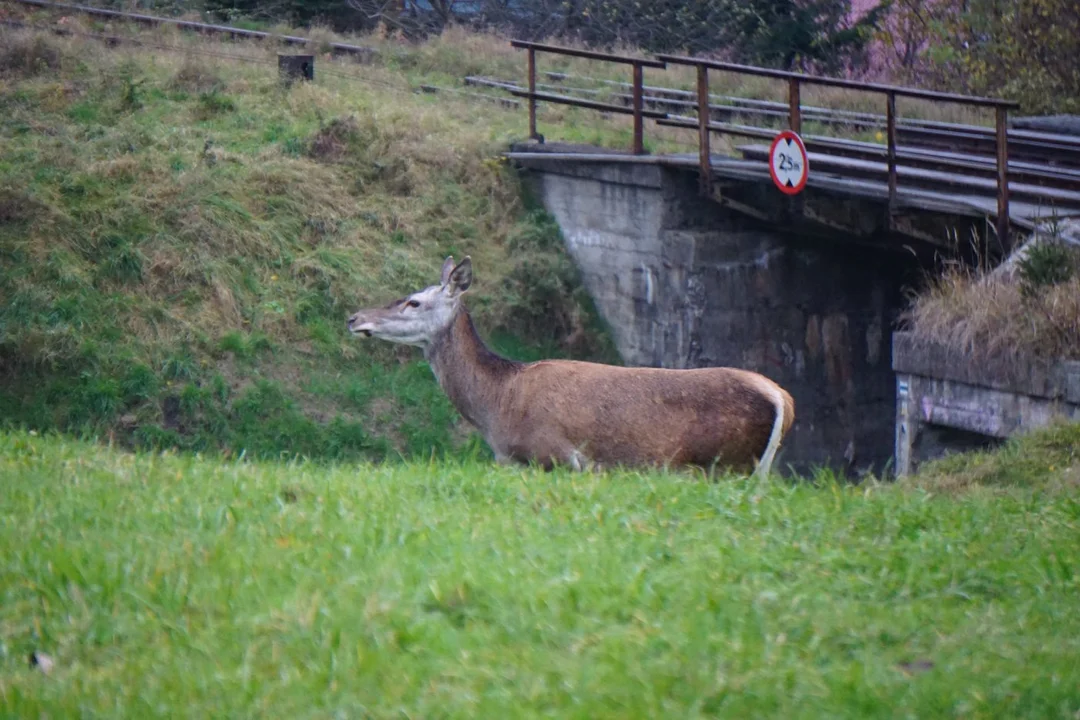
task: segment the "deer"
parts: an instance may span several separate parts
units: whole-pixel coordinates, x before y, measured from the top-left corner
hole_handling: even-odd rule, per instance
[[[462,297],[474,282],[470,255],[455,263],[452,255],[444,259],[439,282],[381,307],[359,310],[346,321],[351,336],[377,339],[421,348],[438,384],[463,418],[479,431],[499,464],[537,465],[547,470],[564,466],[579,471],[619,467],[697,467],[707,472],[720,467],[767,477],[782,441],[794,422],[794,398],[775,382],[758,373],[726,366],[683,369],[621,366],[565,359],[548,359],[525,363],[506,358],[491,350],[480,337]]]

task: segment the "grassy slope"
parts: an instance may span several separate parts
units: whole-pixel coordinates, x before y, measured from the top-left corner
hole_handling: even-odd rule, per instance
[[[353,717],[694,717],[719,713],[739,717],[1072,717],[1080,708],[1080,505],[1076,500],[1080,436],[1075,425],[1014,443],[1006,453],[951,460],[909,486],[867,487],[732,480],[710,483],[679,475],[619,473],[578,476],[506,469],[468,460],[461,463],[333,466],[209,461],[188,456],[132,455],[69,440],[12,433],[0,437],[0,715],[22,717],[43,715]],[[31,651],[47,653],[56,663],[48,677],[26,663]]]
[[[495,160],[508,141],[525,136],[525,113],[453,94],[434,97],[413,91],[423,82],[456,87],[469,73],[521,80],[524,57],[501,39],[455,30],[419,46],[371,36],[358,41],[379,46],[380,62],[364,66],[319,55],[315,83],[284,90],[276,83],[276,48],[98,23],[72,16],[65,27],[84,33],[131,35],[146,45],[109,48],[88,37],[0,31],[0,375],[0,418],[4,423],[109,438],[135,446],[332,458],[442,455],[476,445],[414,352],[348,341],[342,320],[359,306],[381,302],[431,282],[445,254],[473,254],[479,280],[471,302],[482,327],[501,349],[523,359],[555,354],[615,360],[550,219],[528,207],[512,173]],[[561,106],[544,106],[540,129],[554,140],[629,147],[630,120]],[[540,69],[625,80],[626,72],[590,62],[544,55]],[[692,150],[694,133],[649,127],[648,144],[655,150]],[[771,98],[777,88],[753,79],[740,84],[719,74],[716,91]],[[861,108],[866,97],[808,92],[806,101]],[[678,87],[693,83],[685,68],[674,68],[650,80]],[[57,21],[49,12],[29,12],[22,20],[38,25]]]
[[[525,205],[514,175],[495,159],[510,138],[522,135],[522,113],[410,92],[410,82],[483,61],[487,40],[447,41],[392,54],[387,66],[362,66],[320,58],[318,82],[283,90],[276,82],[275,47],[226,43],[163,32],[139,35],[144,42],[188,49],[190,54],[127,46],[111,49],[83,36],[64,40],[4,31],[0,67],[0,367],[0,416],[5,422],[82,433],[148,446],[332,458],[443,453],[461,448],[465,431],[415,352],[352,342],[343,329],[348,313],[433,283],[444,255],[472,253],[479,278],[471,303],[482,327],[519,358],[559,352],[613,359],[610,346],[594,327],[590,306],[551,222]],[[574,347],[559,347],[569,335],[586,340]],[[256,62],[244,62],[205,53],[223,53]]]

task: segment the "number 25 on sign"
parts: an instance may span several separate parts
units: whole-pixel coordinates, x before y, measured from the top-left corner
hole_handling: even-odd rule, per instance
[[[785,194],[794,195],[802,191],[806,184],[808,176],[808,163],[807,152],[801,138],[794,131],[786,130],[779,133],[774,139],[770,148],[769,157],[770,174],[775,185]]]

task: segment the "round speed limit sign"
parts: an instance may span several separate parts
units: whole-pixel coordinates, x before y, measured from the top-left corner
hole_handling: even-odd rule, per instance
[[[781,132],[775,137],[770,148],[769,156],[770,174],[776,186],[785,194],[794,195],[800,192],[805,187],[808,176],[808,163],[807,152],[801,138],[794,131],[786,130]]]

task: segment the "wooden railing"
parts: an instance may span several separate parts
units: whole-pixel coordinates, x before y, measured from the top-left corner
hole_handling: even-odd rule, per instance
[[[539,100],[609,112],[633,115],[633,154],[644,154],[643,118],[647,117],[657,119],[666,118],[668,113],[644,110],[643,103],[644,67],[664,69],[667,65],[662,61],[637,58],[514,40],[512,46],[527,50],[527,68],[528,92],[512,90],[511,94],[528,98],[529,120],[529,136],[534,139],[538,136],[536,125],[536,104]],[[535,58],[538,51],[621,64],[632,65],[632,105],[629,109],[623,106],[586,100],[536,91],[536,65]]]
[[[644,154],[643,119],[650,118],[665,126],[697,129],[701,184],[702,191],[710,194],[712,181],[711,134],[715,133],[769,139],[776,134],[774,130],[711,121],[711,114],[715,107],[710,105],[709,70],[777,79],[787,81],[787,117],[789,129],[802,133],[802,88],[809,84],[882,94],[885,100],[885,153],[887,172],[889,218],[897,210],[898,160],[897,137],[897,98],[909,98],[994,109],[995,126],[992,132],[996,158],[997,230],[1001,244],[1008,246],[1009,212],[1009,156],[1007,130],[1009,110],[1019,107],[1017,103],[1001,99],[929,91],[900,86],[838,79],[683,56],[660,54],[654,59],[637,58],[515,40],[513,46],[527,51],[527,90],[508,88],[511,94],[528,99],[530,138],[537,138],[536,106],[540,101],[599,110],[604,112],[634,115],[634,124],[632,153]],[[630,107],[536,90],[536,55],[541,52],[633,66]],[[665,69],[669,64],[695,67],[696,71],[696,120],[644,108],[643,68]],[[950,131],[930,127],[919,127],[919,133],[946,136]]]
[[[897,120],[896,101],[898,97],[904,97],[995,109],[995,137],[997,184],[997,232],[1001,243],[1006,244],[1009,224],[1008,151],[1007,133],[1008,109],[1020,107],[1018,103],[1002,99],[944,93],[900,86],[838,79],[702,59],[671,55],[657,55],[665,63],[694,66],[697,70],[698,121],[703,190],[707,191],[711,180],[709,139],[710,131],[726,129],[722,127],[714,127],[709,118],[708,70],[716,70],[754,76],[786,80],[788,84],[789,128],[796,133],[801,133],[801,89],[803,85],[815,85],[884,94],[886,102],[886,154],[888,185],[888,204],[890,216],[895,212],[897,201]]]

